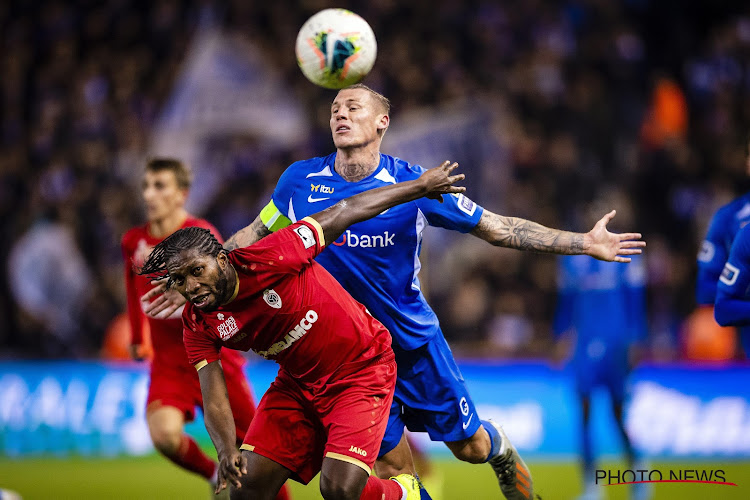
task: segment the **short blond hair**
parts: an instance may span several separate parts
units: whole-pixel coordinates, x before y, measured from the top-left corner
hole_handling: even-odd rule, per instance
[[[366,85],[361,83],[359,83],[346,87],[341,90],[361,89],[369,92],[381,106],[385,114],[388,115],[390,114],[391,104],[389,99]]]
[[[147,160],[145,171],[150,172],[156,172],[168,170],[174,173],[179,189],[187,190],[191,187],[192,181],[192,172],[189,166],[184,162],[176,158],[162,157],[158,157]]]

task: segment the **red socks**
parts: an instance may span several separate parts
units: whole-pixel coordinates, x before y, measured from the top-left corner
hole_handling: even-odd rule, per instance
[[[360,497],[360,500],[401,500],[403,493],[402,487],[395,481],[380,479],[375,476],[370,476]]]

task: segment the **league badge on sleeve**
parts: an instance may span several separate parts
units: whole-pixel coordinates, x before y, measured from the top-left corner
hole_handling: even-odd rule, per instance
[[[305,250],[315,245],[315,238],[312,231],[309,227],[303,225],[298,227],[293,230],[299,236],[303,243]]]
[[[457,205],[459,209],[471,217],[475,211],[477,206],[475,202],[470,199],[462,194],[454,194],[457,198]]]
[[[723,283],[728,286],[734,285],[739,275],[740,270],[735,266],[728,262],[727,261],[719,279]]]

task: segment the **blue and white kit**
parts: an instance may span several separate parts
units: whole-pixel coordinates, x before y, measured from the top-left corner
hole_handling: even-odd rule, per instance
[[[463,195],[443,195],[443,202],[424,198],[388,209],[374,218],[351,226],[339,239],[329,244],[316,260],[326,268],[354,298],[363,304],[391,333],[398,366],[398,379],[388,427],[380,452],[381,457],[399,443],[405,426],[411,431],[426,431],[433,441],[455,441],[471,437],[481,424],[460,372],[440,328],[437,317],[425,300],[418,277],[423,229],[428,225],[464,232],[470,232],[479,221],[484,209]],[[261,219],[270,231],[275,231],[306,216],[319,212],[343,199],[367,190],[418,178],[426,169],[387,155],[380,154],[380,164],[372,174],[358,182],[348,182],[334,171],[336,152],[328,156],[293,163],[281,176],[270,202],[261,213]]]

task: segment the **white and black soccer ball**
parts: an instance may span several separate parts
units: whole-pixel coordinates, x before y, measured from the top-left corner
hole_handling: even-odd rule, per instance
[[[296,42],[296,55],[298,64],[304,75],[314,84],[331,89],[339,89],[361,81],[369,72],[375,63],[377,52],[377,44],[373,30],[362,17],[345,9],[331,8],[320,11],[308,19],[300,29]]]

